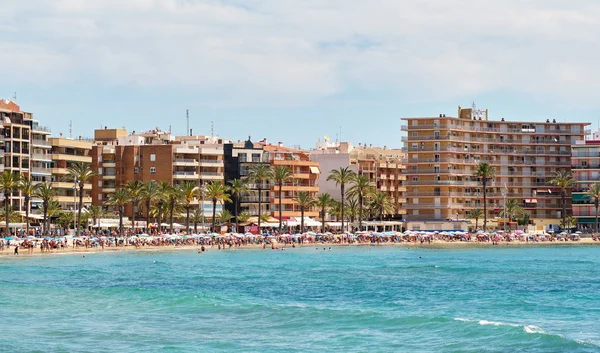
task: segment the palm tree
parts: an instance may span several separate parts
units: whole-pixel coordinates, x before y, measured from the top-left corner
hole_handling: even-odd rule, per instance
[[[278,187],[279,212],[279,232],[281,235],[282,229],[282,188],[285,183],[293,179],[293,173],[291,169],[286,166],[275,166],[272,173],[273,175],[273,179]]]
[[[345,192],[345,186],[355,178],[356,173],[348,167],[344,167],[337,170],[332,170],[329,175],[327,179],[329,181],[334,181],[336,184],[336,186],[340,186],[341,196],[341,201],[340,205],[341,209],[341,225],[342,233],[344,230],[344,214]]]
[[[475,225],[475,230],[477,230],[478,226],[478,220],[483,217],[483,211],[480,209],[473,209],[468,213],[467,217],[470,219],[475,219],[476,224]]]
[[[249,220],[251,216],[248,212],[241,212],[236,219],[236,223],[237,221],[241,222],[245,222]]]
[[[227,188],[222,181],[213,181],[207,185],[206,192],[206,197],[212,201],[213,208],[212,211],[212,231],[215,232],[216,211],[216,207],[217,203],[232,202],[227,192]]]
[[[109,197],[106,203],[111,206],[115,207],[118,213],[119,217],[119,232],[122,237],[123,233],[123,224],[124,208],[131,200],[130,195],[127,190],[123,188],[119,188],[113,193]]]
[[[349,221],[352,225],[359,214],[359,206],[358,202],[355,197],[347,200],[345,208],[349,219]]]
[[[52,199],[47,203],[46,210],[46,214],[47,218],[46,225],[46,230],[49,234],[50,228],[50,220],[54,217],[55,217],[61,213],[61,207],[58,201]]]
[[[156,203],[158,223],[159,228],[162,232],[162,225],[164,210],[168,200],[171,188],[171,184],[167,181],[158,181],[159,194]]]
[[[317,196],[316,205],[316,206],[320,208],[321,219],[322,223],[321,232],[324,233],[325,231],[325,221],[326,211],[331,205],[333,200],[330,194],[326,193],[322,193]]]
[[[561,220],[561,226],[564,228],[569,228],[573,227],[576,223],[577,222],[575,218],[571,216],[567,216],[562,222]]]
[[[589,186],[589,187],[587,192],[588,196],[593,203],[595,208],[595,233],[598,233],[598,212],[600,204],[600,184],[598,183],[594,183]]]
[[[311,207],[315,204],[315,200],[314,199],[308,192],[304,191],[301,191],[297,193],[297,194],[293,199],[293,200],[300,209],[301,213],[301,225],[300,232],[302,233],[304,230],[304,216],[305,210]]]
[[[24,196],[25,206],[24,204],[26,215],[26,234],[29,235],[29,213],[30,209],[29,205],[30,203],[31,197],[35,195],[38,189],[40,184],[35,183],[29,178],[21,178],[19,183],[18,188]]]
[[[47,183],[41,183],[38,188],[36,192],[36,196],[42,199],[43,213],[43,232],[45,236],[49,228],[49,222],[48,209],[51,202],[54,198],[56,194],[56,190],[52,186],[51,184]]]
[[[484,233],[487,229],[487,186],[489,182],[495,177],[495,169],[489,165],[491,164],[484,162],[480,162],[472,176],[476,177],[482,185],[483,191],[483,207],[484,205],[483,214],[484,221],[483,226]]]
[[[377,192],[372,195],[372,198],[370,204],[372,209],[374,213],[379,215],[379,220],[382,221],[384,214],[389,214],[394,212],[394,206],[390,199],[389,195],[384,192]]]
[[[194,233],[197,233],[197,224],[203,221],[203,217],[204,217],[202,208],[201,210],[199,207],[198,209],[194,209],[192,213],[191,214],[191,220],[193,223]]]
[[[145,204],[146,218],[146,232],[149,233],[150,231],[150,208],[153,203],[157,200],[160,194],[160,190],[155,180],[151,180],[146,182],[145,182],[141,191],[140,195]]]
[[[262,189],[264,182],[269,182],[273,177],[272,169],[268,165],[264,164],[254,164],[248,169],[248,173],[247,177],[250,182],[255,183],[258,191],[258,212],[257,216],[258,222],[258,229],[260,230],[261,221],[262,201]]]
[[[370,195],[374,193],[374,188],[371,184],[370,180],[367,176],[361,175],[355,175],[351,181],[351,185],[352,184],[348,190],[348,196],[356,198],[358,202],[358,214],[359,230],[363,229],[362,228],[363,212],[363,207],[365,198]]]
[[[92,178],[98,175],[92,171],[89,163],[81,162],[75,162],[68,168],[66,176],[67,180],[73,181],[77,183],[79,194],[78,210],[77,219],[77,224],[79,225],[81,221],[81,214],[83,206],[83,194],[84,188],[86,183],[90,182]],[[80,233],[80,229],[77,225],[76,230],[78,236]]]
[[[226,223],[230,221],[233,217],[233,216],[228,210],[224,209],[223,209],[219,215],[219,222],[222,223]]]
[[[559,170],[561,171],[554,172],[551,181],[550,179],[550,184],[555,186],[561,189],[562,214],[562,223],[566,224],[565,220],[567,215],[566,201],[567,195],[567,190],[571,188],[575,184],[575,180],[573,179],[571,171],[567,170]]]
[[[179,189],[182,196],[183,204],[186,211],[186,232],[189,232],[190,218],[190,212],[192,203],[198,195],[200,189],[196,186],[195,182],[187,181],[178,186]]]
[[[92,217],[93,227],[97,226],[96,225],[98,220],[102,218],[103,217],[105,213],[101,206],[95,205],[91,205],[87,210],[88,215],[91,219]],[[131,193],[130,196],[131,198]]]
[[[9,212],[10,205],[10,197],[13,191],[17,189],[19,185],[20,178],[19,174],[13,173],[10,171],[4,171],[0,176],[0,188],[3,191],[5,199],[5,216],[6,228],[5,226],[7,237],[10,233],[9,225],[10,221],[9,217],[10,211]]]
[[[179,207],[182,200],[183,196],[180,189],[172,186],[169,186],[166,194],[168,202],[170,232],[173,233],[174,212],[178,205]]]
[[[142,194],[144,183],[138,180],[134,181],[130,181],[125,184],[125,189],[129,192],[131,200],[132,208],[132,228],[135,233],[136,208],[142,198]]]
[[[247,192],[248,188],[247,183],[243,180],[239,179],[235,179],[230,181],[229,190],[233,198],[234,208],[234,214],[236,217],[236,231],[238,231],[239,223],[239,207],[241,196]]]
[[[4,213],[7,211],[3,209],[0,209],[0,218],[5,217],[8,215],[10,221],[14,223],[18,222],[21,220],[22,216],[19,212],[13,209],[11,205],[8,209],[8,213]]]
[[[519,202],[515,199],[508,199],[503,209],[500,210],[499,215],[504,218],[508,218],[510,221],[514,221],[516,217],[520,217],[524,214],[524,210],[523,209],[519,204]]]

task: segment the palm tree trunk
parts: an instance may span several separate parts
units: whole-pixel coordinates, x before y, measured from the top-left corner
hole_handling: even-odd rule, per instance
[[[134,201],[132,201],[132,229],[135,235],[136,232],[135,225],[135,206],[136,202]]]
[[[595,206],[596,215],[595,216],[595,232],[598,233],[598,210],[600,205],[597,200]]]
[[[261,226],[261,215],[262,195],[262,191],[261,186],[259,183],[258,190],[258,221],[257,219],[258,226],[258,230],[259,234],[262,234],[260,226]]]
[[[279,232],[281,235],[282,231],[282,182],[280,182],[279,185]]]
[[[486,180],[485,177],[482,180],[483,189],[484,217],[483,231],[486,232],[487,228],[487,182],[487,178]]]
[[[322,207],[321,213],[322,217],[322,222],[321,233],[326,233],[324,232],[325,226],[325,207]]]
[[[186,233],[189,232],[189,225],[190,211],[190,207],[188,204],[186,207]]]
[[[146,232],[149,236],[150,234],[150,220],[149,216],[150,204],[150,200],[146,201],[146,221],[147,225],[146,228]]]
[[[119,227],[120,235],[123,236],[123,215],[124,211],[123,210],[123,206],[119,206]],[[124,244],[126,244],[126,240],[125,239]]]
[[[162,203],[160,203],[158,209],[158,215],[157,213],[158,220],[157,224],[158,222],[159,231],[162,231]]]
[[[304,230],[304,207],[301,207],[301,228],[300,233],[302,234]]]
[[[344,211],[345,193],[345,184],[343,183],[341,183],[341,207],[341,231],[343,234],[344,230]]]
[[[213,199],[213,203],[212,218],[212,232],[215,233],[215,229],[216,213],[216,199]]]
[[[363,209],[363,198],[362,194],[359,194],[359,215],[359,220],[358,218],[359,224],[359,231],[362,231],[362,227]]]
[[[475,230],[477,230],[478,226],[478,218],[476,218],[476,225]]]
[[[567,228],[566,225],[565,221],[566,219],[566,189],[563,188],[562,191],[561,195],[562,199],[562,218],[564,227]]]
[[[47,213],[48,205],[47,201],[44,201],[43,204],[43,234],[46,235],[47,233]]]
[[[237,194],[235,197],[234,209],[236,222],[236,232],[239,233],[239,222],[238,218],[239,214],[239,210],[238,206],[239,202],[239,197]]]
[[[25,202],[26,222],[26,236],[29,236],[29,196],[26,196],[25,198]]]
[[[173,226],[174,208],[174,201],[172,201],[170,205],[170,216],[169,214],[170,220],[170,230],[172,234],[173,232]]]
[[[9,208],[10,202],[9,198],[10,194],[10,190],[5,190],[5,216],[6,236],[10,236],[9,217]]]
[[[79,188],[79,206],[77,218],[76,233],[79,237],[80,233],[81,216],[83,201],[83,191],[84,187],[83,183],[82,183]]]

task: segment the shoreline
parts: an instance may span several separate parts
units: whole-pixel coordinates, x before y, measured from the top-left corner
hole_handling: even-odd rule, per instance
[[[447,249],[490,248],[546,247],[578,247],[600,246],[600,241],[594,241],[590,238],[584,238],[578,241],[528,242],[517,241],[507,242],[501,242],[495,245],[491,242],[458,242],[435,241],[428,243],[413,242],[391,243],[360,243],[350,244],[326,243],[296,244],[296,248],[346,247],[380,247]],[[28,258],[59,255],[82,255],[91,254],[114,253],[157,252],[171,252],[198,251],[202,245],[155,246],[141,247],[137,248],[133,245],[116,248],[112,247],[103,249],[99,247],[89,248],[80,247],[74,248],[73,247],[58,249],[54,249],[49,252],[41,253],[38,247],[32,253],[28,253],[27,249],[20,249],[19,255],[14,255],[14,245],[0,251],[0,259],[9,259]],[[206,251],[257,250],[274,251],[268,245],[264,250],[261,244],[251,244],[238,247],[226,248],[219,249],[216,247],[205,246]],[[292,249],[291,245],[283,244],[278,244],[279,249],[274,250],[280,250],[283,246],[287,249]]]

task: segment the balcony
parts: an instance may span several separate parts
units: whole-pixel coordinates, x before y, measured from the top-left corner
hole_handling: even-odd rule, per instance
[[[51,142],[46,140],[38,139],[32,139],[31,142],[34,147],[46,147],[48,148],[52,146]]]
[[[33,125],[32,127],[32,131],[37,132],[48,134],[52,133],[51,132],[51,130],[49,127],[37,125]]]
[[[116,189],[114,185],[112,186],[108,185],[110,186],[103,186],[102,188],[102,192],[107,193],[111,193],[116,191]]]
[[[181,180],[196,180],[198,179],[198,175],[196,172],[176,171],[173,174],[174,179]]]
[[[224,177],[223,173],[213,172],[201,172],[200,175],[200,179],[207,180],[220,180],[224,178]]]
[[[48,161],[48,162],[52,161],[51,155],[50,154],[40,153],[32,153],[31,155],[31,159],[33,160],[44,161]]]
[[[51,175],[51,170],[50,168],[36,167],[31,167],[30,170],[31,174],[36,175]]]
[[[223,167],[224,165],[224,161],[222,160],[203,159],[202,159],[199,162],[200,166],[211,167]]]
[[[105,168],[112,168],[116,167],[116,165],[115,160],[103,160],[102,165]]]
[[[197,166],[199,165],[198,161],[194,159],[176,158],[173,163],[174,166]]]
[[[107,173],[100,176],[104,179],[111,180],[112,180],[116,179],[116,175],[113,171],[112,173]]]

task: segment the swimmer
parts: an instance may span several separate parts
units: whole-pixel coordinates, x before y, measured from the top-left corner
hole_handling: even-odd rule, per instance
[[[332,251],[332,249],[333,248],[329,247],[329,251]]]

